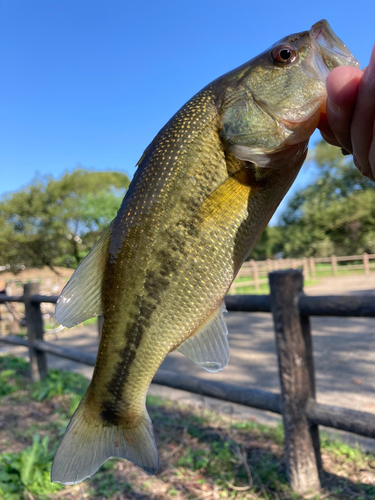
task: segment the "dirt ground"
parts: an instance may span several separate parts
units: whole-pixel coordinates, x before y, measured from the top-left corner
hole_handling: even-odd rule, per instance
[[[371,318],[355,318],[311,317],[313,338],[317,393],[317,401],[321,403],[350,408],[375,414],[375,320]],[[231,356],[229,364],[224,371],[214,374],[198,369],[194,363],[178,353],[170,353],[160,368],[191,375],[207,380],[216,380],[276,392],[280,391],[272,318],[268,313],[227,313],[226,320],[228,325]],[[222,402],[152,384],[149,394],[160,395],[176,400],[183,400],[191,404],[202,405],[224,412],[266,423],[276,422],[279,417],[272,414]],[[307,295],[363,294],[375,295],[375,275],[367,276],[328,278],[318,284],[305,288]],[[96,324],[64,331],[55,336],[47,336],[46,340],[56,342],[63,346],[84,350],[85,352],[96,353],[98,336]],[[80,372],[89,378],[93,368],[49,355],[48,366]],[[375,450],[375,441],[343,435],[352,445],[357,439],[362,448]],[[26,349],[2,344],[0,350],[27,356]]]

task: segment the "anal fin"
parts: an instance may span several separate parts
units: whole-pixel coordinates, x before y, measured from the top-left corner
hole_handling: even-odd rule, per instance
[[[225,368],[228,363],[230,355],[227,335],[228,335],[227,327],[222,313],[226,311],[224,301],[220,307],[213,312],[198,329],[195,334],[182,343],[177,349],[181,353],[205,369],[210,372],[216,372]]]

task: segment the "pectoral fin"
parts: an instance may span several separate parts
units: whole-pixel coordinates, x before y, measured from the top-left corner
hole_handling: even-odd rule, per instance
[[[236,158],[253,163],[259,167],[264,168],[280,169],[284,168],[285,164],[292,163],[296,157],[306,155],[307,151],[307,141],[296,144],[292,144],[287,147],[284,146],[271,152],[262,151],[258,148],[254,148],[240,145],[234,145],[229,148],[231,152]]]
[[[230,355],[228,341],[227,337],[228,333],[227,327],[222,313],[227,311],[223,302],[222,305],[210,315],[207,319],[199,328],[194,335],[189,338],[179,346],[177,350],[196,363],[205,369],[210,372],[216,372],[225,368],[228,363]]]
[[[110,241],[110,227],[102,236],[90,252],[80,264],[63,290],[56,305],[55,316],[57,322],[69,328],[82,322],[92,317],[102,315],[101,300],[101,294],[103,275],[108,256],[108,252]]]
[[[271,163],[270,157],[265,153],[261,151],[254,148],[238,145],[232,145],[229,149],[232,154],[237,158],[241,160],[250,162],[255,164],[259,167],[269,168]]]

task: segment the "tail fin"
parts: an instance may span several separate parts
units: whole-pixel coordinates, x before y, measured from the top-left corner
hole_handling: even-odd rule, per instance
[[[69,485],[78,483],[93,475],[106,460],[111,457],[117,457],[124,458],[143,468],[149,475],[153,475],[158,467],[158,455],[153,433],[152,424],[145,407],[144,413],[137,427],[129,429],[111,425],[107,426],[96,420],[85,417],[85,403],[83,399],[74,414],[56,453],[51,470],[51,481]]]

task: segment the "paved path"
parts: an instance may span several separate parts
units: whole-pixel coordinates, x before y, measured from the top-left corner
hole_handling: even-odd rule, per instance
[[[311,321],[312,326],[318,402],[374,413],[375,419],[375,320],[371,318],[323,318],[313,317]],[[219,380],[242,386],[254,387],[275,392],[280,391],[272,318],[268,313],[227,313],[226,320],[228,325],[231,356],[229,364],[225,370],[216,374],[212,374],[196,367],[193,362],[178,353],[170,353],[162,364],[163,369],[189,374],[207,380]],[[153,385],[149,392],[184,401],[194,405],[202,405],[234,414],[239,417],[249,417],[262,422],[273,422],[279,418],[272,414],[222,402],[159,386]],[[321,283],[305,289],[307,294],[316,295],[353,293],[375,295],[375,276],[350,278],[329,278]],[[79,327],[59,333],[57,342],[62,345],[95,353],[97,348],[97,331],[95,325],[87,327]],[[49,366],[77,371],[90,378],[93,368],[49,355]],[[362,446],[375,450],[375,441],[363,439]],[[19,354],[26,354],[24,348],[5,346],[13,352]],[[53,337],[45,340],[53,341]]]

